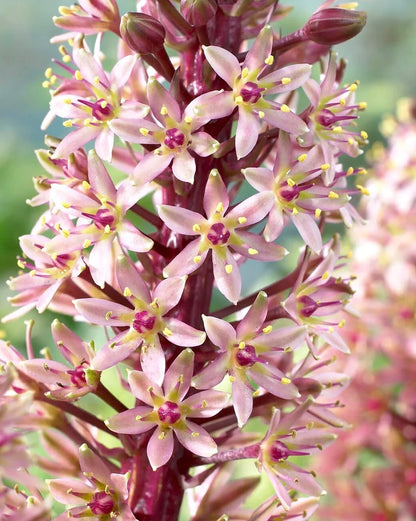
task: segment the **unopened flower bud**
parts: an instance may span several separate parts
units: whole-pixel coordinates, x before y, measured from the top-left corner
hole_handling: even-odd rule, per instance
[[[217,4],[215,0],[181,0],[180,7],[181,12],[183,16],[189,24],[196,27],[205,25],[215,14],[217,9]]]
[[[358,11],[340,8],[328,8],[317,11],[313,14],[304,27],[305,35],[309,40],[319,44],[328,45],[338,44],[348,40],[360,33],[366,23],[366,13],[362,11]]]
[[[129,12],[122,16],[120,27],[120,32],[123,39],[131,49],[140,54],[147,54],[152,53],[157,54],[163,48],[165,36],[165,30],[159,21],[152,17],[143,13]]]

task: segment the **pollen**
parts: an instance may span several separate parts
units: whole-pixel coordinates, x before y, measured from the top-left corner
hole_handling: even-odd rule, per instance
[[[201,228],[199,224],[194,224],[192,227],[193,231],[196,232],[200,232]]]
[[[143,136],[147,136],[149,134],[149,130],[147,128],[141,127],[139,130],[139,131]]]
[[[233,269],[233,266],[230,264],[226,264],[225,266],[225,270],[227,274],[231,274]]]
[[[370,193],[368,189],[363,186],[359,184],[356,185],[356,186],[360,191],[363,195],[370,195]]]
[[[224,211],[224,207],[222,202],[219,202],[216,207],[215,212],[218,213],[223,213]]]
[[[83,79],[83,77],[80,71],[78,70],[76,71],[75,72],[75,79],[79,80],[79,81]]]
[[[198,255],[193,258],[193,262],[196,264],[199,264],[200,263],[202,259],[200,255]]]
[[[193,119],[193,118],[189,116],[185,116],[184,121],[185,123],[190,124],[192,123]]]
[[[347,170],[346,175],[349,176],[353,174],[354,172],[354,171],[353,167],[349,167]]]
[[[45,88],[49,88],[51,84],[50,83],[50,82],[46,80],[42,82],[42,87]]]
[[[338,326],[339,328],[343,328],[346,322],[344,318],[343,320],[341,320],[338,324]]]
[[[85,239],[82,245],[83,248],[88,248],[91,244],[91,240],[87,239]]]
[[[194,437],[198,437],[200,434],[198,432],[194,431],[193,431],[191,435]]]
[[[351,92],[355,92],[357,89],[358,85],[355,83],[354,83],[350,85],[348,89]]]
[[[274,57],[273,55],[269,55],[264,61],[266,65],[272,65],[274,62]],[[282,82],[283,84],[283,79]]]
[[[341,106],[345,106],[346,102],[347,101],[343,98],[342,97],[339,101],[339,103]]]
[[[71,127],[72,127],[72,122],[71,120],[67,120],[62,123],[64,127],[68,128]]]
[[[292,187],[296,185],[295,181],[291,178],[288,178],[287,181],[288,186],[292,188]]]
[[[247,218],[242,216],[240,217],[238,217],[238,223],[241,224],[245,224],[247,222]]]
[[[296,214],[297,216],[299,212],[297,208],[295,207],[293,207],[292,211],[292,215],[296,216]]]
[[[71,61],[71,56],[68,54],[67,54],[63,56],[62,61],[65,63],[67,63]]]
[[[91,185],[88,182],[84,180],[82,183],[82,187],[86,190],[90,190],[91,189]]]
[[[255,397],[259,396],[260,393],[260,389],[256,389],[252,394],[253,397]]]
[[[271,325],[269,325],[262,329],[263,334],[264,333],[267,334],[271,332],[272,332],[273,328]]]
[[[321,275],[322,280],[325,280],[329,278],[329,272],[328,270],[324,272],[322,276]]]
[[[358,105],[359,110],[366,110],[368,105],[367,102],[360,102]]]
[[[315,211],[315,217],[318,218],[321,216],[322,210],[320,208],[316,208]]]
[[[123,290],[123,294],[125,297],[129,297],[133,294],[132,293],[129,287],[125,287],[124,292]]]
[[[243,101],[243,97],[241,95],[237,95],[239,96],[236,96],[234,100],[235,100],[235,103],[242,103]]]
[[[248,76],[249,72],[248,68],[246,67],[245,66],[242,70],[241,75],[242,78],[246,78]]]
[[[262,119],[266,116],[265,115],[264,111],[258,111],[258,115],[260,119]]]
[[[334,191],[330,191],[328,195],[328,198],[333,199],[338,199],[339,197],[339,195],[335,192]]]
[[[281,383],[285,385],[289,385],[291,383],[291,379],[287,377],[282,377],[281,379]]]
[[[288,105],[284,104],[282,104],[280,108],[281,111],[285,113],[287,113],[291,112],[290,107]]]
[[[350,146],[354,146],[356,144],[356,140],[354,138],[350,137],[349,139],[348,137],[348,143]]]
[[[357,173],[361,175],[365,175],[369,172],[365,169],[366,168],[360,167],[357,172]]]
[[[360,133],[361,137],[364,139],[368,139],[368,133],[366,131],[362,130]]]
[[[242,343],[241,341],[238,345],[238,349],[240,349],[241,350],[245,348],[246,344],[246,343],[242,341]]]
[[[169,337],[170,336],[173,334],[171,330],[167,327],[165,327],[162,332],[164,335]]]
[[[110,319],[112,315],[112,311],[108,311],[105,315],[105,319],[108,320]]]
[[[307,154],[305,153],[300,155],[299,155],[297,159],[298,159],[299,162],[301,162],[305,161],[306,157],[307,159]]]
[[[158,437],[159,440],[164,440],[166,436],[166,434],[163,430]]]
[[[258,250],[257,250],[253,248],[249,248],[248,251],[249,255],[256,255],[258,254]]]
[[[329,169],[330,168],[330,164],[326,163],[325,163],[320,166],[321,170],[325,171]]]
[[[287,77],[283,77],[281,81],[281,82],[283,85],[287,85],[291,83],[291,78]]]

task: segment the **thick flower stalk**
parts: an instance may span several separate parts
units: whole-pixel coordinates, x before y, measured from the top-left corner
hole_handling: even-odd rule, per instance
[[[366,187],[371,196],[363,201],[362,210],[366,220],[366,226],[353,226],[350,237],[354,248],[354,268],[357,278],[353,304],[360,316],[346,324],[346,338],[352,350],[349,371],[351,378],[348,403],[342,416],[355,427],[341,434],[339,444],[335,444],[328,450],[329,458],[320,462],[320,472],[327,477],[330,502],[320,512],[318,518],[326,521],[334,518],[347,521],[409,521],[416,516],[416,493],[415,450],[416,446],[415,371],[415,275],[415,199],[416,123],[413,100],[405,100],[399,105],[398,118],[387,118],[382,126],[389,140],[386,147],[374,147],[372,169]],[[341,507],[340,499],[349,503],[348,511]]]
[[[20,272],[9,281],[14,309],[3,321],[13,320],[35,310],[61,313],[51,326],[53,345],[40,350],[32,338],[33,320],[27,320],[26,350],[0,341],[0,517],[8,521],[62,520],[69,519],[164,521],[307,519],[315,512],[324,489],[307,456],[324,450],[344,424],[337,414],[340,393],[347,383],[346,375],[333,369],[332,348],[342,357],[349,349],[342,333],[351,293],[350,277],[338,235],[328,239],[326,223],[351,223],[359,218],[352,199],[365,189],[346,180],[365,171],[339,163],[359,154],[368,137],[357,129],[355,120],[366,105],[355,101],[358,82],[341,85],[344,65],[331,47],[359,33],[365,23],[365,14],[327,0],[299,31],[279,37],[278,20],[290,12],[275,0],[140,0],[123,14],[115,0],[84,0],[70,7],[61,7],[55,24],[66,31],[53,38],[60,55],[46,71],[43,85],[51,94],[50,108],[41,128],[62,120],[62,134],[45,138],[46,149],[36,151],[45,174],[35,179],[36,195],[27,202],[42,212],[31,231],[21,238]],[[246,268],[268,273],[267,282],[250,287]],[[293,223],[298,243],[296,249],[284,243]],[[253,465],[251,478],[238,476],[241,462]],[[294,263],[282,275],[281,260],[290,254]]]

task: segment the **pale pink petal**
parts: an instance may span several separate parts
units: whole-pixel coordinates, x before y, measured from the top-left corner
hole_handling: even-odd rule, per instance
[[[205,220],[201,215],[188,209],[176,206],[160,205],[158,208],[158,212],[160,217],[169,228],[175,232],[185,235],[194,235],[199,234],[192,228],[196,224],[202,224]]]
[[[191,123],[191,129],[193,130],[199,128],[207,122],[227,116],[231,114],[235,108],[234,95],[232,91],[213,91],[201,95],[190,103],[185,110],[185,115],[195,119]]]
[[[144,119],[139,118],[129,119],[115,118],[109,122],[108,125],[113,132],[123,140],[134,143],[153,144],[159,144],[159,141],[154,138],[151,133],[144,135],[140,132],[140,128],[145,128],[151,132],[160,131],[161,129],[159,126],[152,122]]]
[[[141,365],[142,369],[151,380],[161,386],[162,384],[165,373],[165,356],[157,335],[155,335],[154,340],[151,345],[146,344],[142,346],[140,357]]]
[[[177,394],[178,400],[182,400],[188,391],[190,386],[194,368],[194,354],[192,350],[188,348],[186,348],[177,356],[170,366],[165,375],[163,386],[166,396],[169,396],[174,390]]]
[[[225,349],[230,346],[236,343],[236,332],[233,327],[230,323],[215,317],[208,316],[202,315],[203,320],[205,329],[209,338],[213,343],[214,345]]]
[[[241,73],[241,67],[236,57],[227,50],[217,46],[204,46],[203,48],[206,59],[217,74],[232,87],[234,86],[234,82]]]
[[[41,313],[46,310],[58,290],[64,281],[64,279],[58,280],[48,287],[47,291],[46,289],[39,298],[36,304],[36,308],[40,314]]]
[[[155,426],[154,422],[137,419],[137,417],[145,418],[152,410],[152,408],[144,406],[140,406],[133,409],[128,410],[111,417],[105,422],[110,429],[116,432],[127,434],[140,434],[148,431]]]
[[[264,230],[264,236],[267,242],[271,242],[275,240],[279,236],[283,229],[284,225],[284,214],[278,201],[272,208],[269,214],[268,221]]]
[[[160,174],[168,167],[172,160],[175,154],[160,154],[149,152],[143,158],[138,164],[135,169],[133,174],[133,178],[136,184],[142,185],[151,181]]]
[[[175,99],[155,78],[151,77],[147,83],[147,92],[149,104],[152,110],[153,115],[165,126],[165,119],[162,113],[166,110],[170,118],[177,122],[181,122],[181,111],[179,105]]]
[[[243,224],[238,224],[237,227],[242,226],[246,227],[261,221],[268,213],[272,207],[274,202],[274,195],[270,192],[261,192],[263,193],[256,194],[246,199],[239,204],[227,214],[226,219],[234,220],[238,221],[239,217],[244,217],[246,219]]]
[[[290,217],[297,229],[302,238],[305,242],[316,254],[322,249],[322,236],[320,231],[314,219],[311,215],[299,211],[296,215],[292,213]]]
[[[253,406],[253,390],[246,386],[240,379],[236,378],[232,383],[232,395],[234,408],[238,423],[240,428],[245,425],[249,418],[251,414]]]
[[[66,158],[67,157],[81,147],[98,136],[101,131],[100,127],[85,126],[71,132],[62,139],[56,148],[52,156],[52,159]]]
[[[168,340],[176,345],[184,347],[192,347],[201,345],[205,339],[205,333],[196,329],[181,321],[175,318],[165,318],[165,324],[169,330],[169,334],[162,333]]]
[[[285,112],[277,108],[275,109],[264,109],[264,120],[275,127],[281,129],[290,134],[297,136],[304,133],[308,132],[309,130],[307,126],[303,120],[293,112]]]
[[[113,279],[114,269],[114,257],[112,253],[112,245],[115,235],[111,234],[108,238],[102,237],[104,238],[94,244],[90,252],[87,263],[90,269],[91,275],[94,281],[100,288],[104,288],[105,282],[109,282]]]
[[[120,240],[120,244],[128,250],[138,252],[146,252],[152,249],[153,245],[153,240],[148,237],[139,231],[131,222],[126,219],[124,219],[121,223],[118,228],[118,235]]]
[[[109,88],[110,86],[108,79],[101,65],[97,61],[92,54],[83,49],[84,48],[79,48],[74,51],[73,56],[74,61],[76,65],[77,65],[84,80],[87,80],[91,85],[95,85],[98,77],[100,84],[106,88]]]
[[[241,170],[244,176],[250,185],[260,192],[271,190],[273,189],[274,180],[274,176],[272,171],[266,168],[262,167],[258,167],[256,168],[248,168]]]
[[[270,56],[272,48],[273,38],[273,33],[271,25],[266,25],[260,32],[254,42],[251,48],[247,54],[243,65],[249,69],[249,71],[253,71],[264,67],[266,58]]]
[[[205,429],[193,422],[186,420],[187,429],[176,429],[175,433],[180,443],[192,453],[205,457],[209,457],[216,453],[217,453],[217,445]]]
[[[49,482],[49,489],[51,494],[57,501],[66,505],[79,504],[80,500],[78,494],[91,494],[95,490],[90,485],[78,479],[67,477],[68,478],[54,479]]]
[[[87,473],[92,473],[96,479],[98,479],[102,483],[109,484],[111,481],[111,475],[110,471],[108,467],[101,458],[97,455],[84,443],[79,450],[79,459],[80,465],[82,472]]]
[[[173,156],[172,171],[175,177],[179,180],[193,184],[196,169],[196,165],[195,160],[188,151],[186,148],[181,153]]]
[[[236,304],[240,296],[241,290],[241,277],[237,263],[234,257],[227,248],[225,258],[218,255],[216,251],[212,251],[213,268],[215,281],[220,292],[229,300],[233,303]]]
[[[244,157],[252,151],[257,141],[260,129],[260,121],[258,116],[249,109],[240,106],[235,139],[235,146],[237,158],[240,159]]]
[[[89,361],[89,353],[80,337],[72,331],[64,324],[56,319],[52,322],[51,329],[53,338],[56,344],[60,347],[60,351],[67,360],[72,362],[75,358],[80,361],[84,360]]]
[[[130,290],[133,296],[149,304],[152,300],[149,289],[146,283],[142,278],[136,267],[128,257],[120,256],[117,260],[117,280],[121,289],[124,292],[127,287]]]
[[[128,381],[131,389],[134,395],[140,400],[148,405],[153,406],[153,400],[152,396],[149,391],[150,388],[158,396],[163,396],[162,389],[142,371],[131,371],[128,375]]]
[[[198,389],[211,389],[222,381],[227,371],[229,360],[229,353],[219,353],[214,360],[210,363],[198,374],[193,378],[192,383],[193,386]]]
[[[257,296],[254,302],[244,317],[239,323],[236,330],[236,333],[239,339],[245,339],[245,337],[252,337],[262,326],[267,314],[268,305],[267,300],[267,295],[264,291],[260,291]]]
[[[210,217],[215,213],[217,208],[220,202],[225,212],[228,208],[229,204],[229,198],[227,189],[224,183],[218,170],[214,169],[210,171],[210,172],[206,186],[203,201],[203,205],[206,215]]]
[[[153,297],[157,300],[158,305],[160,314],[163,315],[169,311],[178,304],[182,295],[185,285],[187,278],[185,277],[169,277],[168,279],[161,281],[155,289],[153,293]]]
[[[271,242],[266,241],[260,236],[250,232],[239,231],[239,236],[244,242],[243,246],[233,244],[232,248],[241,254],[255,260],[268,261],[268,262],[280,260],[286,256],[288,252],[284,247]],[[249,249],[253,250],[258,253],[250,254]]]
[[[334,347],[340,351],[344,353],[350,353],[350,349],[341,336],[335,331],[324,331],[320,330],[316,332],[320,338],[321,338],[330,345]]]
[[[210,390],[199,392],[184,400],[183,405],[190,407],[192,411],[187,414],[187,417],[200,418],[210,417],[216,414],[226,407],[229,401],[229,395],[221,391]]]
[[[88,155],[88,181],[94,191],[98,194],[105,196],[106,199],[114,203],[116,200],[117,193],[114,184],[103,163],[94,150],[91,150]]]
[[[164,277],[181,276],[189,274],[198,269],[202,265],[206,258],[208,250],[201,252],[201,239],[196,239],[187,245],[164,269],[163,272]],[[198,262],[194,261],[198,258]]]
[[[112,156],[112,151],[114,143],[114,134],[112,130],[107,126],[102,127],[101,132],[97,135],[95,143],[95,149],[97,153],[100,158],[106,161],[111,162]]]
[[[105,344],[98,352],[91,362],[91,367],[99,371],[103,371],[118,364],[124,360],[137,349],[139,348],[142,343],[142,339],[135,330],[133,335],[125,332],[120,333]]]
[[[312,66],[305,63],[303,64],[290,65],[279,69],[267,75],[262,77],[261,81],[266,83],[270,82],[279,84],[275,86],[268,88],[267,93],[279,93],[292,91],[304,84],[309,77],[311,73]],[[284,78],[290,78],[291,81],[282,83],[281,80]]]
[[[171,429],[162,430],[162,429],[159,425],[152,435],[147,445],[147,453],[150,464],[154,470],[166,464],[172,456],[174,445],[173,433]]]
[[[134,310],[120,304],[108,300],[92,298],[82,299],[74,300],[74,304],[78,312],[88,321],[95,324],[109,326],[124,326],[129,325],[128,317],[133,315]]]
[[[219,146],[219,142],[215,139],[211,137],[208,133],[202,131],[192,134],[192,142],[190,148],[197,154],[202,157],[208,156],[216,152]]]
[[[297,326],[295,327],[289,326],[287,327],[274,329],[269,333],[263,333],[255,338],[255,345],[273,350],[274,349],[278,351],[290,347],[295,348],[302,342],[305,340],[306,331],[306,327],[302,326]]]
[[[125,56],[117,61],[110,74],[110,81],[112,88],[118,90],[126,84],[129,79],[138,58],[137,54],[134,54]]]

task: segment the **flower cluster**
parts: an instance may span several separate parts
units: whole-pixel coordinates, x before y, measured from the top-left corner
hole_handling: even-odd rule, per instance
[[[368,136],[357,131],[355,121],[365,104],[354,101],[358,83],[342,84],[344,64],[330,47],[360,33],[366,18],[350,4],[337,6],[326,0],[301,29],[282,37],[273,27],[288,11],[275,0],[137,0],[136,11],[121,15],[116,0],[80,0],[79,4],[61,8],[55,24],[67,31],[54,38],[61,56],[46,70],[43,85],[51,94],[50,108],[41,128],[60,118],[65,131],[61,137],[46,136],[47,148],[36,152],[46,174],[35,179],[36,195],[28,202],[42,211],[31,232],[21,238],[20,272],[9,281],[14,309],[3,321],[13,320],[33,310],[60,312],[51,327],[54,346],[40,350],[32,342],[33,321],[27,321],[26,355],[5,341],[0,344],[0,479],[0,517],[7,520],[68,519],[175,521],[187,504],[191,520],[306,520],[316,509],[323,489],[307,458],[333,441],[344,422],[337,417],[338,394],[348,382],[344,374],[331,368],[333,348],[341,355],[349,350],[341,334],[352,290],[338,234],[328,239],[326,223],[351,223],[360,217],[350,202],[364,188],[346,180],[364,171],[341,165],[340,156],[357,157]],[[266,286],[248,289],[242,265],[270,272]],[[294,225],[301,251],[288,251],[283,232]],[[253,478],[240,478],[233,467],[246,460],[254,461]],[[90,324],[91,337],[86,337],[67,319]],[[290,253],[296,261],[284,275],[279,262]],[[248,495],[259,499],[252,511],[245,506]],[[270,482],[265,493],[258,475]]]
[[[387,118],[382,126],[389,134],[387,149],[381,146],[374,147],[371,177],[365,185],[371,195],[362,206],[367,223],[364,227],[354,226],[351,231],[354,242],[354,268],[357,275],[356,292],[353,303],[360,316],[346,325],[346,338],[353,351],[350,362],[351,381],[348,401],[343,417],[355,427],[341,434],[339,444],[334,444],[328,451],[328,459],[320,462],[321,473],[328,478],[331,501],[320,513],[319,520],[337,519],[348,521],[410,521],[416,517],[416,467],[415,448],[416,439],[415,322],[416,303],[415,232],[416,218],[415,207],[416,125],[414,101],[404,100],[399,105],[398,118]],[[348,501],[349,509],[343,509],[340,499]]]

